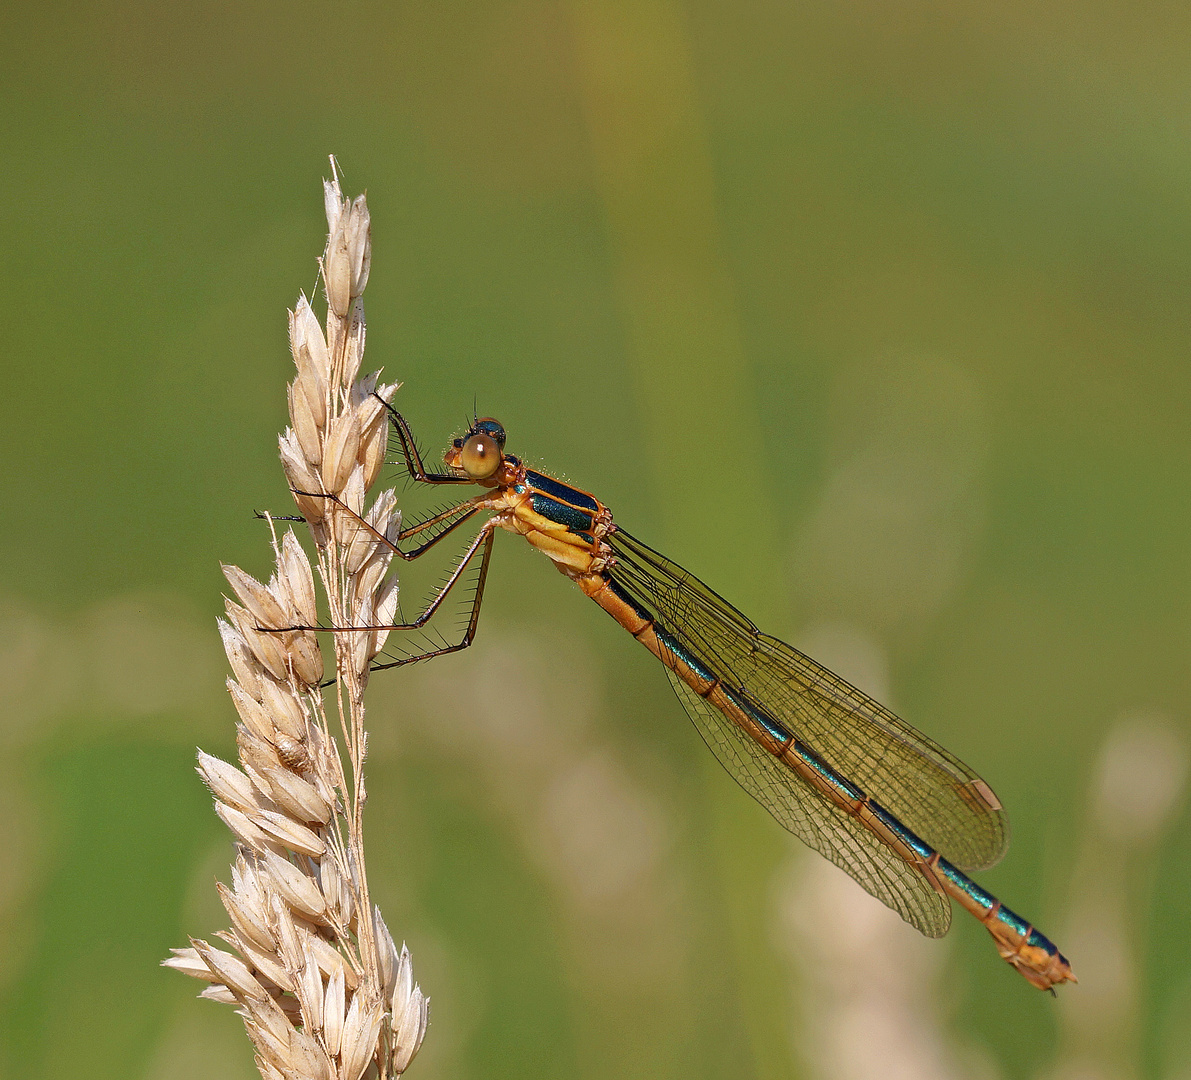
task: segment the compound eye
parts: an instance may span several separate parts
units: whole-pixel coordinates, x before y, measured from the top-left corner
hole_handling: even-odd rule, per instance
[[[459,464],[472,480],[484,480],[493,476],[502,462],[502,448],[491,434],[483,432],[472,433],[464,442],[460,456]]]

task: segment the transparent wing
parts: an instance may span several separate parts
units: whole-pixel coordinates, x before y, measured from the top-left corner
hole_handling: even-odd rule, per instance
[[[900,914],[903,919],[928,937],[942,937],[948,930],[951,918],[950,904],[917,869],[910,866],[876,836],[809,785],[760,746],[667,668],[673,688],[702,738],[731,775],[789,831],[853,877],[866,891]]]
[[[869,795],[958,867],[969,870],[989,867],[1001,858],[1008,844],[1008,822],[990,786],[960,760],[857,689],[789,645],[759,631],[750,620],[688,572],[618,528],[608,539],[617,558],[612,574],[618,584],[655,613],[660,624],[728,685],[743,690],[803,741],[830,766]],[[796,774],[774,761],[772,777],[743,752],[731,759],[718,749],[736,728],[728,721],[700,720],[684,697],[684,702],[701,732],[740,783],[786,826],[819,850],[824,850],[787,819],[813,805],[820,818],[830,818],[824,802],[810,803]],[[822,851],[877,895],[867,878],[827,851]],[[728,731],[709,738],[706,732],[712,722]],[[757,791],[758,774],[768,778],[763,794]],[[743,774],[740,762],[752,763]],[[781,810],[785,802],[799,809]]]

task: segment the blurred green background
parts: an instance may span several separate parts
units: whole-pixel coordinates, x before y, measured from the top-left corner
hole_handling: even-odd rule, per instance
[[[0,1077],[186,1078],[255,1076],[237,1018],[157,963],[169,948],[224,925],[211,881],[226,874],[231,848],[192,769],[194,748],[234,752],[217,635],[222,559],[267,574],[266,534],[251,510],[287,508],[274,439],[284,421],[285,309],[313,285],[324,232],[319,181],[337,153],[351,193],[367,188],[374,225],[367,364],[405,381],[398,404],[434,452],[474,405],[504,421],[513,453],[596,492],[634,533],[680,560],[769,628],[861,683],[980,770],[1007,804],[1015,834],[1007,860],[980,879],[1059,942],[1083,981],[1052,1000],[1000,963],[984,930],[961,913],[943,942],[921,940],[824,863],[807,855],[723,775],[699,742],[651,657],[512,536],[498,542],[478,644],[467,654],[374,680],[370,827],[373,891],[432,1001],[432,1027],[410,1077],[1191,1078],[1191,830],[1184,791],[1191,706],[1191,368],[1191,13],[1164,0],[1024,3],[724,0],[222,5],[7,5],[0,18],[4,359],[0,558]]]

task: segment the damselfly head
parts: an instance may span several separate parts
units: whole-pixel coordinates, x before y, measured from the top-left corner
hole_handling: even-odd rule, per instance
[[[502,424],[491,418],[476,419],[465,437],[455,439],[444,459],[448,465],[463,470],[469,478],[478,481],[490,479],[496,472],[503,460],[503,449],[506,437]]]

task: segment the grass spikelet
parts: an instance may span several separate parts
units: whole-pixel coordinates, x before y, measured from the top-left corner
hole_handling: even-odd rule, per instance
[[[292,529],[273,539],[276,572],[264,583],[232,565],[223,568],[233,594],[218,625],[233,674],[227,686],[237,714],[238,763],[233,764],[199,751],[197,769],[238,846],[230,884],[216,886],[232,925],[218,935],[233,951],[196,939],[162,963],[209,984],[199,996],[238,1006],[265,1080],[357,1080],[366,1075],[382,1080],[404,1072],[427,1031],[428,1000],[413,981],[410,953],[394,939],[369,896],[362,829],[366,738],[364,696],[370,666],[387,634],[370,630],[333,634],[334,707],[325,699],[323,658],[315,631],[320,595],[331,625],[360,627],[391,621],[398,592],[387,575],[391,554],[374,537],[395,535],[400,519],[391,489],[369,499],[383,463],[387,427],[380,399],[391,400],[397,386],[380,384],[377,372],[357,379],[364,348],[363,292],[370,265],[369,215],[364,196],[346,200],[335,177],[324,185],[329,238],[320,264],[329,313],[322,325],[304,296],[290,313],[289,338],[297,375],[287,389],[291,425],[279,438],[282,466],[314,542],[314,566]]]

